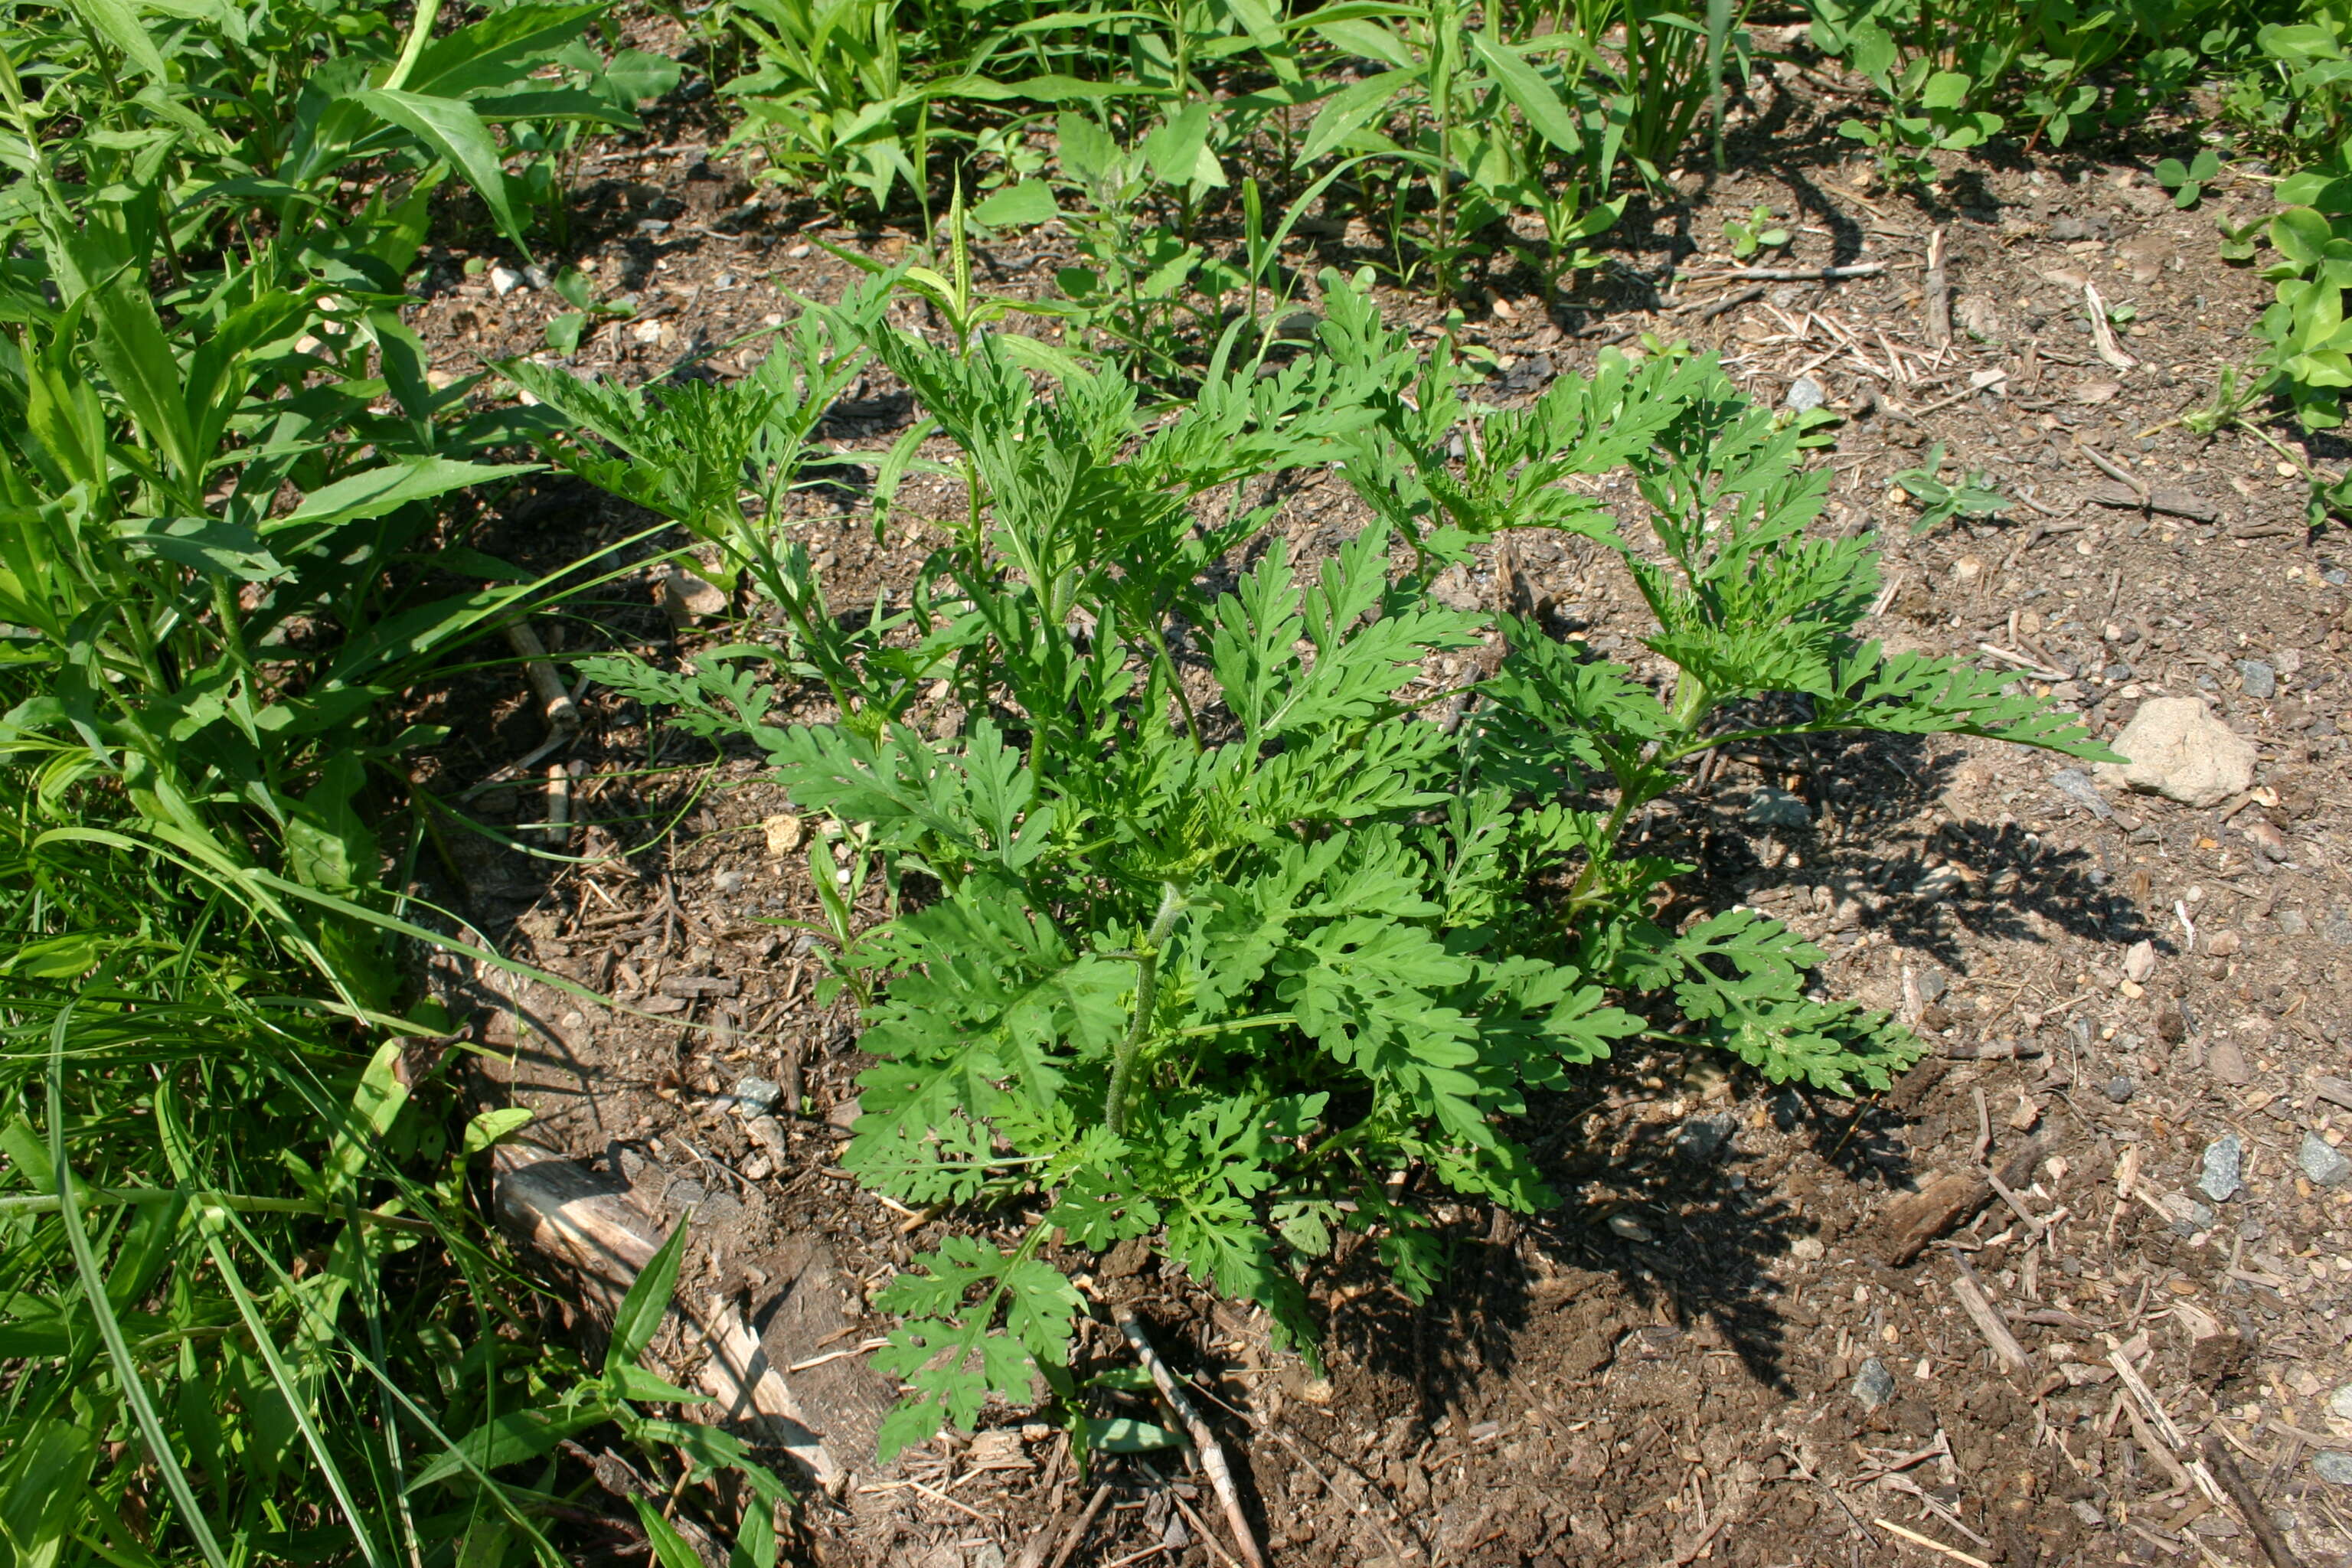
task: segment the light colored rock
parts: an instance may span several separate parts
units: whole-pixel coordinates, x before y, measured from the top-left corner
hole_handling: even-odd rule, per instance
[[[767,852],[772,858],[781,858],[798,848],[804,837],[803,825],[798,816],[789,813],[778,813],[766,817],[761,821]]]
[[[1801,797],[1785,790],[1767,785],[1755,790],[1744,815],[1748,823],[1759,826],[1801,828],[1811,826],[1812,818],[1811,808]]]
[[[494,293],[502,299],[520,287],[526,289],[529,285],[522,274],[503,266],[491,268],[488,276]]]
[[[727,594],[703,577],[675,565],[666,572],[661,582],[661,596],[664,609],[674,626],[682,628],[697,622],[722,616],[729,605]]]
[[[2206,1067],[2217,1080],[2231,1087],[2243,1087],[2252,1080],[2253,1071],[2242,1048],[2232,1040],[2222,1038],[2212,1042],[2206,1054]]]
[[[2125,978],[2135,984],[2145,984],[2154,973],[2157,964],[2156,955],[2151,942],[2143,940],[2133,944],[2126,953],[2123,965]]]
[[[2186,697],[2151,699],[2142,703],[2134,718],[2112,744],[2114,750],[2129,760],[2126,764],[2101,763],[2095,772],[2099,783],[2111,788],[2123,787],[2160,795],[2192,806],[2207,808],[2251,787],[2256,753],[2252,744],[2213,717],[2198,699]]]

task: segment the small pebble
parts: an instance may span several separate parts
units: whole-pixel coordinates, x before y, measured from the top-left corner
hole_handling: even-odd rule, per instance
[[[2123,973],[2127,981],[2137,984],[2145,984],[2152,975],[2158,963],[2151,941],[2143,940],[2133,944],[2126,953],[2123,965]]]
[[[1653,1239],[1651,1231],[1638,1220],[1628,1215],[1617,1214],[1609,1216],[1606,1223],[1612,1232],[1622,1238],[1636,1242],[1647,1242]]]
[[[1737,1121],[1727,1113],[1715,1116],[1691,1118],[1682,1125],[1675,1141],[1675,1152],[1685,1158],[1701,1162],[1712,1160],[1726,1149],[1737,1127]]]
[[[2136,1089],[2135,1081],[2127,1076],[2118,1076],[2107,1081],[2102,1088],[2108,1100],[2118,1105],[2126,1103],[2133,1098]]]
[[[1745,820],[1751,825],[1768,827],[1801,827],[1810,826],[1813,817],[1810,807],[1802,798],[1790,792],[1766,785],[1755,791],[1744,814]]]
[[[2251,1082],[2254,1074],[2242,1050],[2233,1040],[2217,1039],[2208,1048],[2206,1060],[2208,1070],[2221,1082],[2231,1087],[2242,1087]]]
[[[2329,1144],[2315,1131],[2306,1133],[2298,1153],[2298,1165],[2304,1174],[2315,1184],[2331,1187],[2340,1185],[2352,1176],[2352,1158]]]
[[[2276,678],[2273,668],[2267,661],[2246,659],[2238,663],[2245,695],[2257,700],[2268,700],[2275,694]]]
[[[2339,1418],[2352,1420],[2352,1384],[2347,1384],[2335,1391],[2330,1398],[2328,1405],[2331,1414]]]
[[[1853,1396],[1867,1409],[1875,1410],[1893,1398],[1898,1388],[1895,1377],[1880,1359],[1873,1356],[1863,1363],[1852,1384]]]
[[[738,1079],[732,1093],[739,1103],[760,1111],[772,1111],[781,1097],[782,1091],[778,1083],[755,1076],[746,1076]]]
[[[527,287],[526,280],[520,273],[503,266],[498,266],[491,268],[488,275],[495,294],[502,299],[519,288]]]
[[[712,883],[715,889],[721,893],[730,894],[740,892],[748,883],[750,879],[748,873],[730,867],[712,873]]]
[[[2201,1169],[2197,1186],[2208,1198],[2216,1203],[2227,1202],[2240,1192],[2243,1143],[2234,1132],[2225,1135],[2208,1146],[2203,1154]]]
[[[2352,1485],[2352,1452],[2332,1449],[2320,1451],[2312,1461],[2312,1470],[2319,1479],[2339,1485]]]
[[[1922,972],[1917,977],[1916,987],[1923,1000],[1928,1002],[1939,1001],[1947,993],[1948,986],[1948,977],[1939,970],[1928,969]]]
[[[1821,1261],[1826,1255],[1826,1245],[1815,1237],[1801,1237],[1791,1243],[1789,1251],[1791,1258],[1799,1261],[1809,1262]],[[2347,1389],[2347,1394],[2352,1394],[2352,1389]]]
[[[1790,385],[1785,398],[1786,407],[1800,413],[1820,406],[1825,400],[1826,393],[1821,383],[1809,375],[1797,377]]]

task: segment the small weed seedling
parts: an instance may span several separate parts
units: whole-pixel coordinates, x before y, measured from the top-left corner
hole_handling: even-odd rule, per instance
[[[1349,279],[1324,274],[1318,352],[1279,368],[1228,362],[1236,322],[1189,406],[1149,416],[1123,377],[1072,373],[1043,395],[996,335],[942,348],[867,318],[865,339],[961,450],[971,500],[883,639],[845,639],[827,658],[739,645],[698,654],[690,672],[605,657],[583,667],[699,733],[756,743],[799,806],[859,831],[905,890],[903,909],[840,960],[870,985],[859,1118],[844,1164],[901,1204],[958,1205],[1007,1239],[952,1234],[877,1298],[904,1319],[876,1363],[914,1391],[882,1429],[886,1455],[977,1417],[992,1396],[1026,1406],[1041,1377],[1075,1421],[1083,1401],[1070,1356],[1087,1256],[1139,1237],[1198,1280],[1265,1308],[1283,1340],[1316,1352],[1306,1280],[1344,1230],[1363,1234],[1408,1294],[1428,1293],[1442,1262],[1415,1186],[1525,1210],[1553,1199],[1510,1121],[1620,1044],[1655,1037],[1727,1050],[1767,1079],[1837,1093],[1885,1086],[1919,1048],[1887,1016],[1820,994],[1808,974],[1822,955],[1792,930],[1744,907],[1661,923],[1662,889],[1692,868],[1645,849],[1632,827],[1711,747],[1841,730],[1971,733],[2104,758],[2078,723],[1990,673],[1858,638],[1879,578],[1867,541],[1812,537],[1829,475],[1803,468],[1800,433],[1743,398],[1711,358],[1603,356],[1591,376],[1563,375],[1526,410],[1479,409],[1450,353],[1425,363]],[[1656,618],[1640,665],[1599,658],[1527,623],[1447,608],[1430,584],[1501,528],[1572,531],[1618,556]],[[1246,501],[1268,475],[1336,465],[1371,515],[1330,557],[1306,568],[1274,528],[1276,508]],[[833,722],[782,723],[760,668],[824,668],[837,683]],[[1568,479],[1628,474],[1640,510],[1622,520]],[[803,330],[828,343],[845,329],[811,310]],[[824,637],[834,617],[793,616],[799,637]]]
[[[1766,205],[1757,205],[1747,218],[1733,217],[1726,220],[1723,226],[1726,240],[1735,258],[1744,261],[1752,258],[1762,249],[1777,249],[1790,243],[1790,231],[1774,224],[1771,209]]]
[[[2175,207],[2183,210],[2195,206],[2201,198],[2205,187],[2220,174],[2221,166],[2217,150],[2207,148],[2199,152],[2191,162],[2184,164],[2179,159],[2168,158],[2159,161],[2151,172],[2158,184],[2172,192]]]
[[[2012,503],[1994,487],[1990,474],[1969,469],[1958,484],[1948,483],[1940,476],[1944,464],[1944,447],[1937,442],[1920,467],[1895,474],[1894,482],[1923,510],[1912,527],[1915,535],[1929,532],[1958,516],[1974,518],[1997,516]]]

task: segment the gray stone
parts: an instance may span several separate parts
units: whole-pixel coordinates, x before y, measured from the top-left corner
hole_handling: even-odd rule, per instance
[[[2049,782],[2053,787],[2083,805],[2103,820],[2111,820],[2115,814],[2089,775],[2080,769],[2065,768],[2053,773]]]
[[[2341,905],[2333,908],[2317,921],[2317,931],[2322,939],[2336,945],[2352,946],[2352,910]]]
[[[2352,1177],[2352,1159],[2326,1142],[2316,1131],[2307,1132],[2298,1152],[2298,1165],[2304,1174],[2315,1184],[2325,1186],[2338,1186]]]
[[[2276,677],[2273,667],[2265,661],[2254,659],[2240,660],[2238,666],[2245,696],[2255,700],[2268,700],[2276,692]]]
[[[1793,411],[1801,413],[1819,406],[1825,401],[1826,394],[1822,384],[1811,376],[1799,376],[1790,384],[1785,400],[1786,406]]]
[[[1948,979],[1942,971],[1930,968],[1922,971],[1916,978],[1916,987],[1923,1001],[1934,1002],[1941,999],[1948,991]]]
[[[1807,803],[1801,797],[1788,791],[1768,785],[1756,789],[1744,814],[1745,820],[1751,825],[1770,828],[1791,828],[1807,826],[1811,823],[1812,814]]]
[[[739,1079],[733,1089],[734,1100],[746,1108],[761,1111],[772,1111],[782,1095],[781,1087],[773,1081],[754,1076],[746,1076]]]
[[[2127,1103],[2133,1097],[2136,1091],[2136,1085],[2133,1079],[2126,1076],[2117,1076],[2102,1086],[2104,1093],[2113,1102],[2118,1105]]]
[[[2352,1383],[2335,1390],[2328,1403],[2329,1412],[2340,1419],[2352,1420]]]
[[[2295,910],[2280,910],[2273,916],[2280,934],[2289,936],[2298,936],[2305,933],[2309,929],[2309,922],[2302,911]]]
[[[2241,1190],[2243,1144],[2234,1132],[2217,1140],[2205,1149],[2197,1186],[2209,1199],[2218,1204],[2228,1201]]]
[[[2100,763],[2093,775],[2102,785],[2158,794],[2196,807],[2209,807],[2252,787],[2256,752],[2252,744],[2218,720],[2194,697],[2152,699],[2142,703],[2132,720],[2112,743],[2112,749],[2129,760],[2126,764]]]
[[[2216,1217],[2210,1207],[2198,1202],[2184,1192],[2176,1192],[2164,1195],[2158,1202],[2163,1210],[2173,1217],[2176,1228],[2185,1235],[2210,1228]]]
[[[2319,1452],[2312,1461],[2312,1470],[2319,1479],[2338,1485],[2352,1485],[2352,1453],[2344,1450],[2329,1449]]]
[[[1675,1139],[1675,1152],[1686,1158],[1702,1162],[1713,1160],[1727,1147],[1737,1128],[1736,1119],[1727,1113],[1710,1116],[1693,1117],[1683,1124]]]
[[[1875,1410],[1891,1400],[1897,1391],[1896,1381],[1883,1361],[1874,1356],[1863,1363],[1852,1384],[1853,1396],[1867,1409]]]

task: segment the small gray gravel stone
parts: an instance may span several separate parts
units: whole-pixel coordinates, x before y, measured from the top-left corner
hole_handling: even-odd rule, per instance
[[[2229,1133],[2206,1147],[2197,1184],[2200,1191],[2215,1203],[2227,1202],[2240,1192],[2244,1144],[2235,1133]]]
[[[1791,383],[1786,395],[1785,403],[1790,409],[1801,413],[1822,405],[1827,396],[1822,384],[1811,376],[1800,376]]]
[[[1746,822],[1758,826],[1790,828],[1807,826],[1811,823],[1812,814],[1807,803],[1800,796],[1777,787],[1764,786],[1755,791],[1744,814]]]
[[[2266,700],[2276,693],[2276,674],[2270,663],[2256,659],[2239,660],[2239,668],[2245,696],[2257,700]]]
[[[2332,1415],[2344,1419],[2352,1420],[2352,1384],[2346,1384],[2334,1392],[2329,1400],[2328,1407]]]
[[[2340,1185],[2352,1176],[2352,1159],[2326,1142],[2316,1131],[2307,1132],[2298,1152],[2298,1165],[2304,1174],[2315,1184],[2326,1186]]]
[[[2352,1452],[2330,1449],[2322,1451],[2314,1458],[2312,1464],[2313,1472],[2322,1479],[2339,1485],[2352,1485]]]
[[[2352,946],[2352,908],[2336,906],[2322,916],[2317,925],[2318,934],[2326,941],[2336,945]]]
[[[781,1087],[774,1081],[754,1076],[746,1076],[740,1079],[734,1086],[733,1094],[737,1101],[761,1111],[772,1111],[782,1096]]]
[[[1852,1391],[1855,1399],[1868,1410],[1875,1410],[1891,1400],[1897,1391],[1896,1381],[1883,1361],[1874,1356],[1864,1363],[1853,1380]]]
[[[2049,781],[2053,786],[2083,805],[2103,820],[2112,819],[2115,814],[2089,774],[2080,769],[2067,768],[2055,771]]]
[[[1675,1152],[1685,1158],[1703,1163],[1714,1159],[1725,1150],[1737,1128],[1736,1119],[1728,1114],[1691,1118],[1683,1124],[1675,1139]]]
[[[2133,1097],[2137,1088],[2134,1081],[2130,1077],[2119,1076],[2107,1081],[2103,1087],[2103,1091],[2109,1100],[2118,1105],[2127,1103]]]

